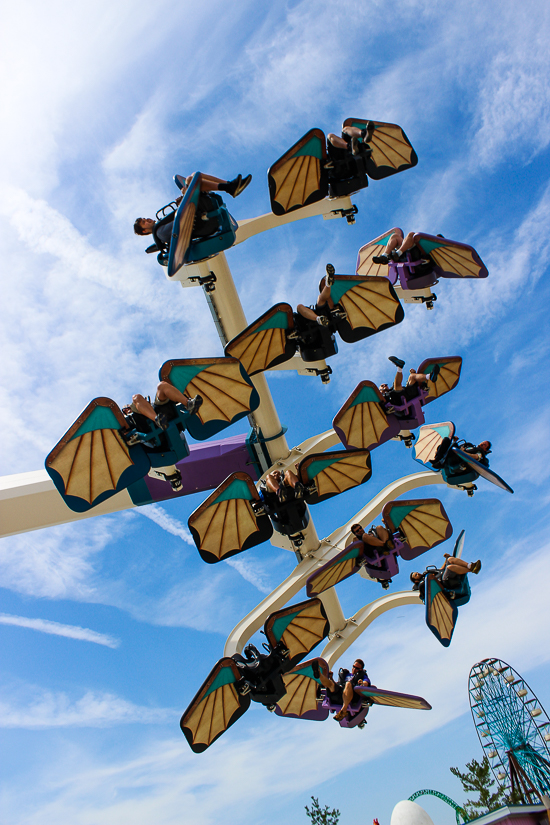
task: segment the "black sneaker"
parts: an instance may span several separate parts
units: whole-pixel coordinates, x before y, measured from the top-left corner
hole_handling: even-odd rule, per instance
[[[237,177],[241,179],[237,186],[233,197],[239,196],[250,183],[252,179],[252,175],[250,174],[243,179],[241,175]]]
[[[329,263],[326,266],[326,273],[325,282],[327,286],[332,286],[334,282],[335,269],[333,265]]]
[[[168,476],[166,476],[166,480],[169,482],[171,486],[174,491],[179,491],[183,489],[182,478],[180,471],[176,470],[176,472]]]
[[[320,315],[322,316],[318,316],[316,320],[317,324],[321,325],[322,326],[328,326],[330,322],[328,317],[324,315]]]
[[[394,356],[391,356],[387,359],[392,363],[398,368],[402,369],[405,365],[405,361],[402,360]]]
[[[242,183],[242,176],[239,174],[236,178],[231,181],[229,181],[222,191],[227,191],[232,197],[236,197],[236,193],[238,188]]]
[[[385,254],[383,254],[379,256],[373,256],[372,261],[377,264],[387,265],[389,262],[389,257]]]
[[[320,673],[319,663],[317,659],[316,659],[312,661],[312,666],[311,664],[313,674],[316,679],[319,679]]]
[[[203,399],[200,395],[196,395],[194,398],[189,400],[187,404],[187,412],[192,414],[197,412],[197,411],[203,403]]]
[[[356,156],[360,155],[361,153],[360,145],[359,140],[357,137],[352,137],[351,140],[351,150],[353,155]]]
[[[435,364],[431,372],[429,377],[432,382],[436,382],[440,373],[440,364]]]

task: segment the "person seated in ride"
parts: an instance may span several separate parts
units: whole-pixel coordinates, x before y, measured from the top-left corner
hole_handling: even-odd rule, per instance
[[[344,160],[350,151],[355,156],[359,156],[363,154],[368,157],[372,153],[372,149],[368,145],[374,132],[374,125],[370,120],[363,129],[351,126],[344,126],[340,137],[331,132],[327,136],[327,148],[329,157],[329,161],[325,164],[325,168],[331,168],[333,165],[333,161]]]
[[[357,658],[353,664],[351,674],[347,669],[341,668],[339,672],[339,677],[338,681],[334,681],[332,670],[327,678],[320,669],[317,661],[314,662],[313,669],[314,676],[319,679],[322,685],[326,689],[328,698],[336,704],[342,703],[342,708],[332,717],[337,721],[342,721],[347,715],[349,706],[353,700],[355,693],[354,688],[362,685],[369,686],[371,683],[365,668],[363,660]]]
[[[201,221],[207,212],[214,210],[217,205],[207,193],[214,191],[221,191],[226,192],[234,198],[241,194],[253,178],[250,174],[243,179],[240,174],[230,182],[206,174],[202,175],[198,207],[193,229],[193,237],[201,237],[211,234],[216,231],[217,221],[215,227],[211,221]],[[181,188],[183,194],[165,208],[171,207],[170,219],[166,221],[166,216],[157,221],[151,218],[137,218],[134,223],[134,231],[136,235],[142,236],[154,234],[155,241],[165,246],[169,246],[172,234],[174,220],[177,209],[193,176],[185,178],[185,188]]]
[[[359,524],[357,523],[351,526],[351,531],[357,540],[362,540],[366,548],[374,547],[383,548],[382,553],[387,556],[395,547],[395,544],[389,531],[382,525],[372,525],[368,532]],[[365,555],[374,560],[377,555],[370,550],[365,549]]]
[[[403,406],[403,399],[408,402],[419,395],[419,387],[428,383],[428,381],[436,382],[441,368],[436,364],[429,375],[417,373],[411,368],[406,385],[407,386],[403,387],[403,368],[406,362],[394,356],[391,356],[387,359],[397,367],[392,389],[385,383],[381,384],[379,388],[380,392],[387,403],[393,406]],[[391,408],[386,408],[387,411],[391,411]]]
[[[465,441],[461,442],[457,436],[453,436],[452,440],[448,437],[443,438],[441,443],[438,448],[431,463],[434,468],[439,469],[445,466],[456,474],[468,469],[457,454],[453,451],[449,452],[450,446],[455,446],[462,451],[470,456],[483,465],[489,467],[489,461],[487,456],[491,451],[491,442],[486,440],[477,445]]]
[[[413,271],[409,278],[418,277],[427,274],[432,270],[434,265],[432,259],[420,248],[416,244],[414,240],[415,232],[409,232],[405,238],[402,232],[399,228],[390,237],[382,255],[373,256],[372,261],[377,264],[382,264],[387,265],[391,259],[397,263],[402,263],[406,261],[406,254],[408,251],[410,260],[414,262],[419,261],[422,262],[413,268]],[[443,237],[441,234],[436,237]]]
[[[456,445],[464,452],[471,456],[479,462],[489,467],[489,461],[486,456],[491,452],[491,441],[486,440],[477,445],[474,445],[468,442],[465,442],[461,445]]]
[[[410,574],[410,579],[413,583],[412,591],[419,590],[421,601],[425,601],[425,579],[429,572],[436,572],[436,577],[445,591],[454,591],[459,589],[462,583],[463,578],[470,572],[474,574],[478,574],[481,568],[481,560],[468,563],[461,559],[446,553],[444,555],[445,561],[440,569],[436,571],[425,571],[424,573],[414,572]]]
[[[326,275],[321,280],[319,284],[319,295],[315,306],[306,306],[298,303],[297,311],[302,317],[315,322],[323,326],[329,326],[331,312],[336,307],[331,297],[331,287],[334,282],[335,267],[331,264],[326,264]]]
[[[292,499],[298,499],[303,498],[305,490],[303,484],[300,482],[296,473],[289,469],[284,472],[277,470],[268,473],[265,479],[265,489],[269,492],[277,496],[278,502],[283,503]]]
[[[162,380],[158,385],[155,398],[153,404],[141,394],[133,394],[132,404],[122,410],[127,415],[138,414],[150,420],[162,430],[166,430],[171,422],[177,415],[174,404],[181,403],[188,413],[195,413],[204,401],[199,394],[192,399],[182,393],[171,384]],[[136,444],[139,440],[139,435],[134,435],[133,439]],[[139,433],[139,421],[133,420]]]

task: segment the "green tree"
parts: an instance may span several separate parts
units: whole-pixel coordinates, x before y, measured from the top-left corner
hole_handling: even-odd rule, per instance
[[[457,767],[451,767],[450,771],[459,778],[466,793],[476,792],[480,795],[477,800],[467,799],[463,806],[467,820],[472,820],[513,801],[505,795],[504,789],[495,782],[492,774],[488,757],[485,755],[481,763],[474,759],[470,762],[466,763],[467,773],[462,773]]]
[[[305,810],[313,825],[338,825],[340,815],[340,811],[336,809],[330,811],[327,805],[323,809],[319,805],[318,799],[312,796],[312,803],[311,810],[306,804]]]

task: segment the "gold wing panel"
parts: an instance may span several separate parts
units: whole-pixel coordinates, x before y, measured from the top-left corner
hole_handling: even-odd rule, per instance
[[[273,646],[280,640],[289,650],[289,659],[293,664],[306,654],[322,640],[328,631],[329,624],[321,599],[311,599],[305,602],[285,608],[271,615],[267,620],[264,627],[267,638]],[[288,615],[293,616],[282,632],[278,630],[279,623],[284,621]],[[297,611],[297,615],[293,615]]]
[[[306,713],[317,709],[317,691],[318,683],[314,680],[301,674],[296,674],[288,673],[282,677],[287,690],[287,694],[278,701],[278,705],[283,714],[290,713],[300,717]]]
[[[326,624],[326,620],[323,616],[313,615],[307,616],[300,616],[293,622],[285,632],[282,637],[285,645],[290,650],[290,654],[293,659],[296,655],[307,654],[324,636],[324,628]]]
[[[400,167],[406,164],[412,164],[415,154],[413,149],[404,136],[403,130],[398,125],[394,124],[379,123],[375,121],[375,130],[369,144],[373,151],[372,158],[377,167],[390,167],[396,170]]]
[[[342,562],[337,562],[331,566],[328,566],[315,577],[311,577],[308,582],[309,590],[312,593],[319,594],[334,586],[351,575],[354,568],[357,564],[357,558],[353,558]]]
[[[478,278],[480,271],[480,265],[475,259],[471,249],[448,244],[434,249],[430,252],[430,256],[438,266],[439,266],[445,271],[452,272],[461,277]]]
[[[428,549],[445,540],[449,526],[449,522],[441,502],[437,500],[431,500],[430,502],[418,507],[403,519],[400,525],[406,536],[411,547],[427,545]],[[408,502],[402,502],[404,506]]]
[[[127,446],[116,430],[94,430],[69,441],[48,464],[61,475],[65,484],[65,494],[82,498],[91,504],[102,492],[115,489],[122,474],[127,468],[133,465]]]
[[[399,707],[409,709],[426,709],[426,704],[417,697],[401,695],[402,696],[380,695],[369,695],[369,697],[375,704],[380,705],[394,707]]]
[[[355,457],[353,453],[350,453],[349,457],[340,460],[325,469],[315,477],[315,481],[317,488],[319,497],[329,494],[338,494],[350,489],[362,483],[368,468],[366,461],[369,457],[364,454]]]
[[[349,322],[352,329],[363,327],[376,330],[385,325],[396,323],[398,314],[401,309],[401,304],[390,292],[391,286],[387,277],[376,280],[372,278],[366,278],[365,283],[354,287],[343,295],[340,302],[347,313]]]
[[[231,422],[236,415],[250,410],[250,399],[252,388],[241,375],[239,362],[229,362],[217,364],[199,372],[187,386],[187,393],[192,397],[198,393],[203,399],[203,403],[196,414],[202,423],[214,420],[218,420]]]
[[[227,348],[228,354],[240,360],[248,374],[252,375],[265,370],[274,359],[281,356],[285,353],[286,342],[285,329],[273,328],[258,332],[254,332]]]
[[[454,629],[453,618],[453,609],[449,601],[440,590],[431,602],[430,607],[430,624],[435,626],[442,640],[450,640]]]
[[[220,560],[236,549],[242,547],[249,536],[259,529],[250,502],[244,499],[228,499],[208,507],[194,518],[193,514],[189,519],[189,523],[198,533],[200,537],[200,550],[216,556]]]
[[[442,441],[442,436],[434,429],[429,427],[425,428],[421,428],[415,445],[415,457],[424,463],[432,461],[438,448]]]
[[[286,212],[301,207],[312,193],[320,189],[321,181],[321,166],[318,158],[307,155],[302,155],[291,159],[284,163],[275,171],[271,171],[271,175],[276,185],[276,190],[273,200],[277,201]]]
[[[233,714],[239,710],[240,704],[237,691],[233,684],[226,684],[207,696],[205,700],[198,705],[190,715],[182,720],[182,724],[191,731],[194,745],[202,744],[208,747],[218,735],[226,730]]]
[[[350,407],[341,415],[337,414],[333,424],[343,431],[346,444],[358,449],[366,449],[378,444],[389,426],[387,418],[381,407],[375,403],[362,403]]]
[[[458,384],[460,376],[462,364],[462,359],[459,355],[450,357],[434,358],[425,360],[418,369],[418,373],[424,373],[429,365],[439,364],[440,368],[440,372],[436,382],[429,381],[428,384],[429,393],[425,403],[428,403],[437,398],[450,391]]]

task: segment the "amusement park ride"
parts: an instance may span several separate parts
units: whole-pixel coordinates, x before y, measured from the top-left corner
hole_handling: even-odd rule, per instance
[[[452,423],[425,425],[424,408],[455,387],[460,379],[461,357],[430,357],[416,371],[425,378],[417,386],[396,384],[390,397],[369,380],[362,380],[334,417],[331,428],[290,449],[263,373],[275,369],[291,369],[329,381],[331,370],[325,359],[337,353],[336,334],[353,345],[402,321],[404,303],[434,304],[432,288],[440,278],[481,278],[489,274],[473,247],[422,233],[414,235],[414,247],[382,264],[371,262],[386,246],[394,229],[361,247],[354,275],[336,274],[326,267],[333,305],[313,321],[281,302],[248,324],[224,252],[258,233],[311,216],[355,222],[351,195],[375,181],[416,166],[417,156],[402,129],[394,124],[348,118],[342,126],[346,149],[332,144],[319,129],[311,129],[267,171],[272,213],[236,223],[218,193],[210,193],[212,209],[200,211],[201,175],[195,173],[179,204],[165,209],[155,227],[172,223],[170,243],[164,243],[153,230],[154,251],[168,278],[186,288],[201,285],[225,352],[223,357],[167,360],[160,368],[159,380],[178,391],[180,400],[155,409],[152,418],[103,396],[93,400],[46,457],[46,470],[0,479],[0,512],[3,536],[205,491],[213,491],[188,520],[201,559],[214,564],[266,541],[296,553],[297,565],[290,575],[234,628],[227,640],[224,652],[182,717],[181,727],[193,750],[201,753],[256,701],[283,716],[322,720],[339,706],[322,685],[337,660],[378,615],[398,606],[421,603],[419,592],[386,593],[346,619],[334,587],[353,573],[386,586],[399,571],[398,559],[408,562],[450,538],[453,528],[438,499],[409,499],[412,490],[432,483],[473,492],[479,476],[513,492],[475,453],[474,445],[456,442]],[[392,438],[412,447],[417,429],[416,458],[430,467],[390,483],[353,517],[320,541],[308,509],[369,480],[372,452]],[[449,645],[459,606],[471,596],[465,574],[462,590],[448,588],[436,568],[426,571],[426,623],[443,645]],[[358,685],[342,727],[362,726],[372,703],[429,710],[426,700],[365,685]],[[350,533],[351,524],[368,525],[381,513],[387,540],[371,543]],[[251,423],[251,435],[210,440],[244,417]],[[266,654],[246,642],[264,626]],[[325,638],[327,642],[318,659],[302,661]],[[304,586],[309,600],[288,606]],[[188,411],[186,399],[199,396],[203,403]],[[459,538],[453,556],[460,557],[463,542]],[[189,447],[184,432],[201,443]]]

